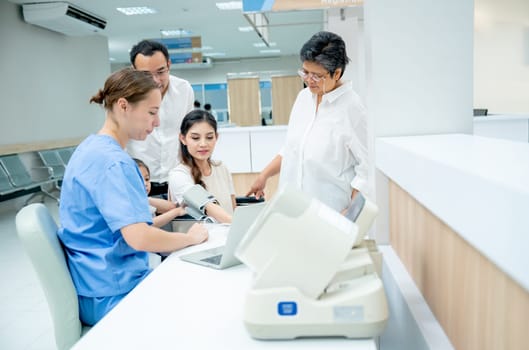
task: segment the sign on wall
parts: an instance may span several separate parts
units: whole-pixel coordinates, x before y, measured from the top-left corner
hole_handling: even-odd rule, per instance
[[[363,5],[364,1],[362,0],[243,0],[243,12],[264,12],[285,11],[298,10],[319,9],[336,7],[339,8]]]

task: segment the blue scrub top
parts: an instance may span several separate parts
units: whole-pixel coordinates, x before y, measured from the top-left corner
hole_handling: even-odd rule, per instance
[[[62,183],[59,214],[61,226],[58,231],[58,235],[65,248],[70,271],[79,296],[91,297],[112,296],[127,293],[137,285],[150,271],[148,264],[148,254],[134,249],[127,244],[121,233],[121,228],[131,224],[144,222],[152,225],[152,219],[149,209],[147,196],[141,174],[136,164],[114,139],[105,135],[91,135],[79,145],[69,161]]]

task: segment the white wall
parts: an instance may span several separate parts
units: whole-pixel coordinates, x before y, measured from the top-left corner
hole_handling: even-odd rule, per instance
[[[367,1],[364,8],[366,52],[367,100],[368,113],[373,122],[373,131],[374,137],[450,133],[472,133],[473,73],[473,1],[450,0],[439,2],[412,0],[397,2],[389,0]],[[389,242],[389,232],[387,178],[377,171],[376,184],[376,201],[380,209],[376,229],[376,238],[379,243]]]
[[[325,30],[339,34],[346,43],[347,54],[350,60],[344,74],[344,79],[352,81],[353,89],[359,94],[364,102],[366,97],[365,64],[364,24],[363,17],[363,7],[349,7],[343,9],[343,18],[341,9],[337,8],[327,10],[327,22]]]
[[[89,98],[102,86],[110,70],[107,39],[101,36],[77,37],[69,37],[28,24],[23,21],[20,6],[6,1],[0,1],[0,47],[2,47],[0,69],[0,103],[2,110],[0,117],[0,146],[4,145],[57,140],[83,137],[97,130],[102,123],[104,114],[98,106],[88,104]]]
[[[474,54],[474,108],[488,108],[489,113],[504,114],[527,114],[529,110],[529,0],[505,0],[500,2],[493,0],[475,0],[475,31]]]
[[[301,62],[298,56],[285,56],[283,57],[275,57],[256,59],[245,59],[225,61],[213,61],[213,68],[197,69],[172,69],[171,74],[187,80],[192,84],[207,83],[215,83],[226,82],[228,73],[258,73],[262,80],[269,80],[271,75],[286,74],[291,74],[295,75],[297,71],[301,66]],[[128,65],[117,64],[112,66],[113,71]],[[300,43],[300,49],[303,43]]]

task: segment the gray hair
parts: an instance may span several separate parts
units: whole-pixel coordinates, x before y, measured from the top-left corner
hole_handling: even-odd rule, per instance
[[[345,70],[345,66],[349,63],[349,58],[347,57],[345,43],[339,35],[330,32],[322,31],[313,35],[303,46],[300,51],[300,58],[302,62],[307,61],[318,63],[323,66],[332,76],[338,68],[341,68],[341,72],[340,79]]]

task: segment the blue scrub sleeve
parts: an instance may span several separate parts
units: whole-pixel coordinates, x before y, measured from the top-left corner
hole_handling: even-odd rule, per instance
[[[152,224],[152,218],[149,209],[148,200],[141,174],[135,163],[131,159],[131,164],[122,162],[118,162],[114,163],[104,170],[102,175],[97,185],[98,190],[94,192],[94,201],[111,230],[115,232],[128,225],[143,222]]]

